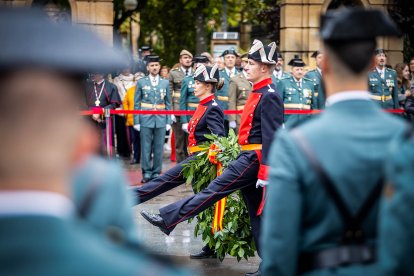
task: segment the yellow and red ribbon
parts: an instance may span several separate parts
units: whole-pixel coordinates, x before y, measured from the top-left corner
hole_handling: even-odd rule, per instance
[[[223,229],[222,223],[223,221],[225,208],[226,206],[226,197],[217,202],[215,205],[214,217],[213,220],[212,231],[213,235],[214,233]],[[212,144],[209,149],[208,154],[208,158],[211,163],[216,165],[217,172],[217,176],[220,176],[222,172],[222,165],[219,161],[216,156],[220,151],[219,147],[215,144]]]

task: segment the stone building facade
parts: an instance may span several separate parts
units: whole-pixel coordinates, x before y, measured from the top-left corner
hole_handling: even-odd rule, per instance
[[[62,18],[67,18],[74,23],[78,24],[98,34],[105,41],[112,45],[113,41],[113,0],[97,0],[93,1],[81,0],[68,0],[64,5],[60,4],[64,1],[30,0],[0,0],[0,4],[15,7],[30,7],[34,5],[42,6],[50,15],[58,20]]]
[[[310,57],[312,53],[320,48],[320,42],[318,37],[319,21],[320,14],[325,12],[329,9],[350,5],[355,6],[360,6],[366,8],[376,8],[386,10],[389,5],[390,0],[346,0],[342,1],[338,0],[281,0],[281,19],[280,42],[279,49],[284,55],[285,61],[289,61],[295,54],[300,54],[302,58],[310,67],[314,67],[314,60]],[[391,38],[383,38],[378,40],[378,46],[388,51],[388,63],[394,66],[397,63],[403,61],[403,43],[401,39]],[[367,22],[367,24],[375,24],[375,22]]]

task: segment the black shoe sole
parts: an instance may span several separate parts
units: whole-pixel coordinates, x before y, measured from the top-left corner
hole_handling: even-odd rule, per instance
[[[154,222],[153,222],[151,218],[146,215],[146,214],[141,211],[140,213],[144,218],[145,219],[154,226],[155,226],[161,230],[164,234],[168,235],[171,233],[167,230],[169,229],[166,229],[160,226]]]

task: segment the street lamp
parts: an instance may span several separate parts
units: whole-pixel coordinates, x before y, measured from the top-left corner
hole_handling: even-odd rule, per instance
[[[138,4],[137,0],[124,0],[124,5],[125,9],[131,11],[136,9]]]

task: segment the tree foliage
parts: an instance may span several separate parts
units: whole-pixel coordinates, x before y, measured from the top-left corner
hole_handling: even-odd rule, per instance
[[[392,0],[388,10],[389,10],[390,15],[397,24],[404,35],[404,59],[407,63],[411,57],[414,57],[414,8],[413,1],[409,0]]]

